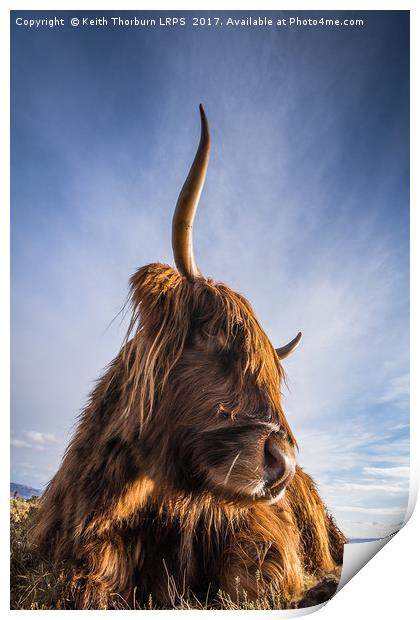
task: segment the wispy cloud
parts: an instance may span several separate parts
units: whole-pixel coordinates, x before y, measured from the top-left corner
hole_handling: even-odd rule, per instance
[[[365,473],[373,476],[388,477],[394,478],[395,477],[400,478],[404,478],[408,480],[410,471],[409,467],[393,467],[389,468],[383,467],[384,468],[378,467],[364,467],[363,470]]]
[[[403,522],[403,518],[399,519],[394,519],[389,522],[385,522],[383,518],[380,520],[375,521],[369,520],[343,519],[339,521],[342,528],[350,538],[382,538],[390,535],[398,531],[402,526]]]
[[[11,441],[11,445],[16,448],[21,448],[34,449],[39,451],[43,451],[46,447],[56,442],[56,438],[53,434],[49,433],[44,433],[37,431],[24,431],[16,435],[12,435]]]
[[[405,509],[399,506],[393,507],[379,507],[371,508],[367,507],[351,506],[345,506],[335,505],[335,511],[340,512],[361,513],[365,515],[370,515],[374,514],[382,516],[397,515],[405,514]]]
[[[393,403],[401,407],[408,407],[410,384],[410,379],[408,374],[397,377],[391,379],[383,395],[379,398],[379,402],[384,403]]]
[[[408,490],[406,485],[372,484],[374,483],[353,483],[345,482],[340,485],[335,486],[343,491],[352,490],[361,491],[369,493],[376,492],[397,494],[401,494],[407,495]]]

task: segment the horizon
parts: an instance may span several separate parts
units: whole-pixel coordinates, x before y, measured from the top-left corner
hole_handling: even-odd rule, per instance
[[[284,364],[289,384],[282,387],[285,412],[300,446],[299,462],[317,481],[322,497],[345,533],[354,538],[377,538],[397,530],[404,518],[408,497],[409,455],[408,353],[409,269],[408,121],[409,117],[409,16],[404,12],[377,11],[363,29],[319,30],[198,30],[188,26],[181,30],[70,29],[29,32],[12,24],[12,478],[39,489],[53,476],[95,379],[117,353],[127,325],[125,319],[113,321],[126,299],[129,277],[139,265],[155,261],[172,263],[170,236],[172,211],[196,149],[199,135],[198,103],[204,102],[213,140],[209,171],[195,222],[195,252],[203,273],[225,281],[249,299],[275,347],[283,345],[302,329],[303,344]]]

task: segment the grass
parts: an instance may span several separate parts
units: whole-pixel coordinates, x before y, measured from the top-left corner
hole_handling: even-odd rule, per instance
[[[10,500],[11,534],[11,609],[31,609],[35,610],[58,609],[74,609],[74,594],[71,581],[65,570],[56,570],[47,559],[41,557],[30,545],[28,539],[28,531],[39,501],[36,497],[27,500],[16,497]],[[261,584],[257,600],[249,601],[237,580],[236,585],[236,594],[233,598],[222,592],[218,593],[216,602],[206,597],[204,602],[196,599],[192,593],[178,593],[172,579],[168,578],[168,587],[175,609],[196,610],[220,609],[231,610],[257,610],[280,609],[285,607],[284,601],[274,586],[267,587],[257,575],[257,581]],[[339,575],[331,575],[319,583],[315,577],[308,576],[306,584],[306,593],[302,601],[289,601],[287,607],[306,607],[319,602],[320,590],[325,601],[334,593]],[[138,604],[127,602],[118,595],[110,594],[108,605],[108,609],[139,609]],[[143,609],[157,609],[151,598]]]

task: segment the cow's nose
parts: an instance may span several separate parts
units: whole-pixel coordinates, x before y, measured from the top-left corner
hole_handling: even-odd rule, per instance
[[[281,448],[278,442],[270,435],[266,440],[264,448],[264,473],[265,481],[269,486],[287,479],[289,475],[293,473],[295,466],[295,461],[293,457],[285,453]]]

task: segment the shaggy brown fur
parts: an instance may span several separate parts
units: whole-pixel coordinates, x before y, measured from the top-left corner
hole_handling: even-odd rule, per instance
[[[68,563],[78,587],[79,608],[106,608],[109,594],[118,593],[128,601],[146,601],[150,595],[156,604],[166,607],[174,604],[174,593],[191,589],[197,597],[216,596],[219,589],[235,596],[238,577],[240,586],[249,598],[256,596],[257,583],[274,583],[284,595],[284,604],[300,596],[306,574],[326,575],[341,564],[344,538],[327,511],[311,478],[298,467],[280,500],[274,501],[270,490],[261,483],[265,439],[272,433],[285,454],[294,454],[296,442],[283,411],[279,392],[284,373],[272,344],[260,326],[248,301],[225,285],[201,277],[191,282],[167,265],[152,264],[138,270],[131,280],[133,314],[126,342],[94,390],[60,468],[45,491],[32,536],[35,542],[58,563]]]

